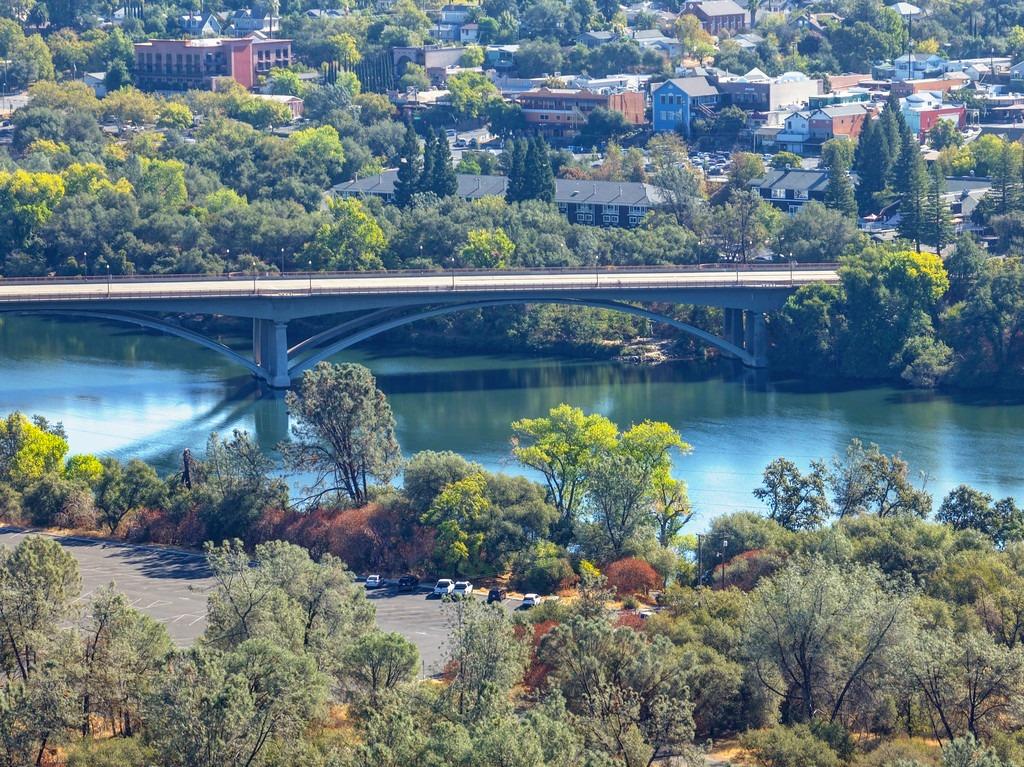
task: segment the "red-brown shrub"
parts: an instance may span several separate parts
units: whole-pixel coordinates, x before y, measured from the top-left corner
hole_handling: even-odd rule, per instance
[[[650,564],[640,558],[623,558],[605,567],[605,573],[608,585],[615,588],[619,595],[627,595],[641,593],[646,594],[651,589],[661,585],[661,578]]]

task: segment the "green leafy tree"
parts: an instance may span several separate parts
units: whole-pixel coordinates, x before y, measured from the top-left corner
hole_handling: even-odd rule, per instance
[[[375,707],[379,705],[382,697],[399,686],[413,680],[419,663],[419,654],[415,645],[398,633],[374,631],[361,636],[347,649],[342,662],[341,677],[344,684],[366,700],[368,706]]]
[[[436,135],[431,148],[433,155],[431,165],[430,190],[440,198],[450,197],[456,194],[458,189],[458,183],[452,160],[449,144],[445,135]]]
[[[928,233],[927,202],[927,182],[923,159],[916,138],[908,135],[902,146],[899,163],[894,167],[894,188],[900,198],[900,220],[898,229],[900,236],[913,242],[918,252]]]
[[[954,233],[949,207],[944,198],[946,190],[946,183],[941,168],[937,163],[933,163],[928,172],[927,187],[923,215],[922,239],[925,243],[934,247],[941,254],[953,240]]]
[[[449,78],[448,83],[452,107],[456,114],[466,119],[475,119],[483,115],[489,102],[499,97],[498,89],[483,73],[470,71],[456,74]]]
[[[460,260],[463,265],[476,268],[499,269],[508,268],[510,261],[515,249],[515,244],[503,230],[472,229],[467,234],[467,243],[462,247]]]
[[[547,417],[520,420],[513,423],[512,453],[519,463],[541,473],[548,489],[549,498],[559,513],[562,527],[569,531],[577,518],[591,474],[607,451],[616,445],[617,439],[615,424],[599,414],[587,415],[580,409],[563,404],[551,410]]]
[[[767,505],[770,518],[788,530],[810,529],[820,526],[827,518],[831,511],[826,492],[827,468],[821,461],[812,462],[810,472],[805,476],[793,462],[783,458],[777,458],[768,464],[764,471],[762,485],[753,491],[754,496]]]
[[[326,206],[330,219],[318,229],[312,241],[307,244],[303,255],[317,267],[335,270],[375,270],[383,268],[381,256],[387,244],[383,230],[361,201],[354,198],[331,198]]]
[[[96,505],[102,522],[114,533],[125,519],[131,514],[143,509],[157,509],[164,508],[167,502],[167,490],[152,467],[141,460],[132,459],[126,465],[113,458],[102,458],[102,474],[95,488]]]

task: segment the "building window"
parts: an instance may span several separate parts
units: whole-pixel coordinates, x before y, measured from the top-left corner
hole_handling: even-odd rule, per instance
[[[630,215],[628,218],[628,223],[631,225],[638,225],[641,219],[641,217],[637,215]]]
[[[794,215],[800,212],[802,206],[798,205],[788,205],[788,212],[790,215]]]
[[[795,198],[799,200],[808,200],[808,194],[807,190],[795,190]]]
[[[773,188],[771,191],[771,195],[772,199],[785,199],[786,195],[785,189],[781,188]]]
[[[589,213],[585,213],[579,212],[577,215],[577,221],[581,223],[593,223],[593,214]]]
[[[619,220],[618,213],[614,214],[603,214],[603,223],[608,224],[614,223],[617,224]]]
[[[632,216],[642,216],[646,214],[646,208],[643,206],[632,205],[634,206],[630,206],[629,213]]]

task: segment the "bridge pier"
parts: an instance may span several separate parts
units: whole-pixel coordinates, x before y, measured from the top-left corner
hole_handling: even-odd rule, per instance
[[[253,319],[253,357],[263,374],[263,379],[271,388],[288,389],[291,383],[288,371],[287,322],[262,319]]]
[[[762,312],[758,311],[729,308],[723,308],[725,340],[736,346],[749,352],[753,362],[745,361],[746,365],[756,368],[767,367],[767,335],[764,316]]]

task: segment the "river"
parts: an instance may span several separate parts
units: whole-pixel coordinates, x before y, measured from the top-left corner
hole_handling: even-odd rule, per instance
[[[694,448],[692,454],[676,459],[676,476],[686,479],[697,514],[694,530],[719,513],[759,507],[751,493],[766,462],[782,454],[805,467],[810,460],[840,452],[853,436],[879,444],[886,452],[901,452],[938,500],[955,485],[966,482],[999,497],[1011,495],[1024,502],[1021,452],[1024,445],[1024,402],[993,399],[966,401],[948,395],[879,387],[828,390],[736,372],[731,364],[676,363],[644,369],[610,363],[516,356],[444,356],[375,348],[372,341],[337,358],[365,364],[374,371],[395,412],[400,443],[407,454],[427,449],[456,451],[492,470],[517,471],[509,459],[509,423],[517,418],[539,416],[562,401],[604,414],[623,427],[646,418],[670,422]],[[260,393],[248,372],[212,352],[179,339],[129,330],[115,325],[20,317],[0,317],[0,415],[15,409],[61,421],[68,431],[72,451],[148,459],[165,472],[173,471],[185,446],[200,451],[210,431],[248,430],[269,450],[288,435],[287,418],[282,398]]]

